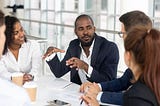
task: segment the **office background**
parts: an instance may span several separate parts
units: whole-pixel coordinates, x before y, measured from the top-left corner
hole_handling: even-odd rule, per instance
[[[42,54],[46,51],[47,47],[52,45],[62,49],[66,50],[70,41],[76,37],[74,33],[74,21],[79,14],[85,13],[90,15],[93,19],[95,23],[96,29],[97,27],[96,33],[117,44],[120,52],[120,60],[118,68],[118,76],[121,76],[126,67],[123,60],[123,51],[124,53],[123,44],[123,40],[118,36],[117,32],[121,30],[120,27],[121,25],[118,19],[120,15],[126,12],[133,10],[140,10],[146,13],[153,21],[155,28],[160,29],[160,0],[0,0],[0,9],[4,11],[6,15],[7,14],[15,15],[20,19],[29,39],[33,39],[38,40],[41,46]],[[41,74],[50,74],[49,69],[44,61],[43,68]],[[59,54],[59,58],[63,58],[64,54]]]

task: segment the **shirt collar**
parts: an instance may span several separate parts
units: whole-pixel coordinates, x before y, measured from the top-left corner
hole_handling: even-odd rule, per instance
[[[92,43],[92,44],[89,49],[91,55],[92,53],[93,48],[95,41],[95,37]],[[83,51],[83,49],[81,43],[79,45]]]

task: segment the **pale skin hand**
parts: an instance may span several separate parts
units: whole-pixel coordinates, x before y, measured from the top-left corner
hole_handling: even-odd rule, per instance
[[[89,88],[86,94],[89,95],[90,95],[95,98],[97,98],[98,93],[101,91],[98,85],[99,84],[93,83],[92,85],[88,86]]]
[[[64,53],[66,51],[56,48],[57,47],[52,47],[52,46],[48,48],[46,52],[43,56],[43,60],[44,59],[54,53],[61,52],[59,53]]]
[[[97,93],[101,92],[101,90],[98,85],[99,84],[88,82],[84,82],[86,83],[81,84],[80,88],[80,92],[84,93],[85,89],[89,88],[87,93],[90,93],[93,94],[91,93],[95,94],[99,94]]]
[[[84,95],[80,98],[84,100],[84,101],[87,105],[88,106],[100,106],[97,100],[96,101],[96,97],[95,99],[92,95],[85,94],[87,95]]]
[[[81,84],[80,88],[80,92],[84,93],[85,89],[86,89],[91,85],[93,84],[90,82],[86,82],[82,84]]]
[[[88,66],[89,68],[88,64],[81,60],[75,57],[73,57],[71,58],[66,61],[66,65],[69,66],[71,67],[69,68],[76,68],[78,70],[79,69],[83,69],[87,74],[88,72]]]

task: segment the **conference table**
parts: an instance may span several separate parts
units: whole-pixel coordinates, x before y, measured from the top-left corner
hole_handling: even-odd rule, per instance
[[[54,100],[56,99],[64,101],[70,103],[71,105],[72,106],[86,106],[84,102],[80,105],[81,100],[80,98],[81,94],[82,96],[83,94],[79,92],[79,88],[80,86],[74,83],[68,81],[62,78],[56,78],[52,75],[44,75],[46,76],[41,76],[37,82],[36,81],[37,85],[37,90],[36,101],[34,102],[32,102],[32,106],[52,106],[54,105],[50,105],[49,102]],[[103,105],[110,106],[117,106],[115,105],[107,104],[103,104]]]

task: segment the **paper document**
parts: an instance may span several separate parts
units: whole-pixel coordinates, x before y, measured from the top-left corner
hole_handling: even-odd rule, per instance
[[[77,91],[66,91],[68,92],[65,91],[61,92],[60,92],[58,96],[57,94],[57,98],[65,101],[73,101],[69,103],[74,104],[76,104],[72,106],[74,106],[77,105],[75,106],[80,105],[81,98],[80,100],[81,95],[83,95],[83,94]],[[82,104],[82,106],[83,106],[83,105]]]
[[[49,88],[53,89],[57,89],[61,90],[66,88],[70,86],[72,83],[72,82],[67,81],[61,78],[56,78],[54,81],[53,85],[51,86],[54,86]]]

